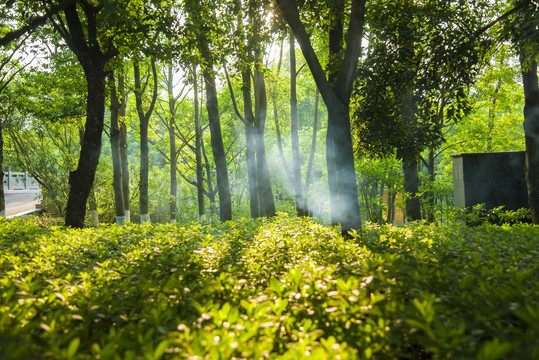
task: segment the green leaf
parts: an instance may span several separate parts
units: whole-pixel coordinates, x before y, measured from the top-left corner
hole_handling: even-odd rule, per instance
[[[169,345],[169,342],[166,340],[162,340],[164,341],[161,341],[154,351],[153,355],[153,359],[156,360],[160,359],[162,357]]]
[[[72,359],[75,355],[77,351],[80,344],[80,339],[79,337],[75,337],[70,343],[67,350],[67,355],[68,359]]]

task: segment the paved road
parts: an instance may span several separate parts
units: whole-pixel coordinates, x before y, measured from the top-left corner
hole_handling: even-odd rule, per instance
[[[27,190],[25,191],[7,191],[5,195],[6,203],[6,216],[8,216],[23,212],[28,210],[35,209],[35,204],[40,203],[39,199],[35,199],[37,198],[40,192],[36,191]]]

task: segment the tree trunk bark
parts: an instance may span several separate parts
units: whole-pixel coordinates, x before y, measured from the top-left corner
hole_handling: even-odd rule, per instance
[[[297,98],[296,73],[295,42],[295,38],[292,31],[290,31],[289,38],[290,71],[290,96],[291,118],[291,135],[292,157],[292,173],[295,195],[296,209],[298,216],[306,216],[304,197],[301,174],[301,167],[299,149],[298,119]]]
[[[326,105],[328,112],[328,124],[326,148],[326,153],[328,168],[328,177],[332,223],[341,225],[342,233],[347,236],[349,230],[356,229],[361,230],[361,223],[350,124],[349,105],[353,87],[354,76],[361,51],[361,45],[365,15],[365,0],[352,0],[350,10],[350,18],[346,40],[346,49],[342,51],[342,41],[338,51],[333,49],[333,45],[338,43],[332,40],[338,36],[338,32],[332,31],[330,55],[336,55],[340,62],[337,72],[332,72],[329,76],[329,81],[311,43],[310,38],[300,18],[296,2],[292,0],[276,0],[280,13],[293,31],[301,47],[303,54]],[[333,23],[335,27],[344,23],[340,20]],[[337,1],[337,6],[343,5]]]
[[[4,171],[3,160],[4,162],[3,147],[4,143],[3,136],[3,122],[4,121],[0,120],[0,180],[2,180],[2,185],[0,189],[0,217],[5,217],[5,210],[6,212],[5,205],[5,194],[3,185],[4,177]]]
[[[417,195],[419,191],[418,162],[416,157],[412,158],[403,159],[402,165],[404,174],[404,189],[407,195],[405,203],[405,212],[407,221],[416,221],[421,220],[421,210],[420,197]]]
[[[212,150],[216,166],[217,176],[217,185],[219,194],[220,210],[220,221],[224,222],[232,219],[232,213],[231,198],[228,175],[226,156],[223,143],[218,105],[218,99],[215,80],[213,72],[213,64],[206,39],[201,35],[198,40],[201,54],[206,64],[203,70],[203,77],[205,82],[206,96],[206,104],[208,115],[211,139]]]
[[[140,224],[150,222],[149,209],[149,178],[149,152],[148,137],[149,117],[144,116],[142,108],[142,88],[140,76],[140,67],[138,62],[134,62],[134,68],[136,105],[139,116],[140,146],[140,158],[139,181],[139,202]]]
[[[198,97],[198,81],[196,67],[193,67],[194,89],[194,94],[195,140],[196,175],[198,208],[199,220],[203,222],[205,221],[205,209],[204,186],[203,164],[202,157],[202,128],[200,124],[200,119]]]
[[[157,99],[157,86],[158,82],[157,78],[156,61],[152,56],[151,63],[151,67],[153,79],[153,88],[152,99],[148,109],[145,113],[143,107],[143,90],[140,75],[140,67],[137,61],[134,62],[135,93],[137,113],[139,118],[140,136],[140,165],[139,188],[139,201],[140,223],[150,223],[149,206],[149,144],[148,137],[149,121]]]
[[[251,84],[251,73],[249,69],[242,72],[242,91],[244,107],[244,113],[245,121],[249,124],[245,124],[246,144],[246,161],[248,176],[248,185],[250,201],[250,210],[252,218],[257,218],[261,216],[261,210],[259,198],[259,188],[257,178],[256,143],[255,138],[256,136],[255,121],[252,109]]]
[[[312,212],[310,209],[308,198],[310,183],[311,185],[312,170],[314,162],[314,158],[316,151],[317,140],[318,124],[318,112],[319,96],[319,92],[316,88],[315,95],[314,111],[313,126],[313,130],[310,153],[307,168],[304,189],[304,208],[307,212],[309,216],[312,216]]]
[[[539,224],[539,85],[537,72],[538,70],[536,61],[525,64],[523,49],[520,58],[522,69],[523,86],[525,102],[524,109],[524,120],[523,124],[525,137],[526,155],[526,175],[528,194],[528,201],[532,217],[533,224]]]
[[[122,186],[124,206],[125,218],[125,222],[130,222],[130,193],[129,164],[128,153],[127,134],[126,113],[127,97],[124,95],[122,98],[119,114],[119,140],[120,154],[122,170]],[[123,80],[123,75],[119,75],[119,82]]]
[[[111,115],[111,129],[110,136],[112,160],[113,160],[113,185],[115,205],[116,224],[121,226],[125,224],[125,213],[122,182],[122,168],[120,150],[120,132],[118,119],[121,105],[117,94],[114,73],[109,76],[111,92],[111,103],[110,107]],[[123,93],[121,89],[119,93]]]
[[[271,217],[275,215],[276,211],[270,180],[270,176],[267,161],[264,139],[264,135],[267,109],[267,102],[265,81],[263,72],[259,70],[255,70],[254,76],[255,98],[255,141],[256,151],[257,175],[261,216]]]
[[[435,195],[434,186],[436,180],[435,167],[435,159],[434,150],[430,148],[429,152],[429,156],[427,166],[428,176],[430,184],[429,185],[429,191],[425,194],[426,196],[427,209],[426,210],[427,220],[430,224],[435,222],[435,217],[436,213],[435,209],[436,201]]]
[[[71,172],[69,178],[70,190],[67,205],[65,223],[66,226],[77,228],[83,228],[86,214],[86,206],[93,184],[101,150],[105,105],[105,70],[106,58],[97,55],[96,59],[92,59],[87,61],[80,61],[83,67],[87,85],[87,117],[83,139],[77,169]]]
[[[394,224],[395,220],[395,203],[396,195],[393,191],[388,191],[387,202],[387,204],[388,210],[386,223],[390,224]]]
[[[170,223],[176,223],[177,219],[177,154],[176,147],[175,120],[176,110],[175,105],[176,101],[174,97],[173,88],[173,70],[172,65],[169,65],[168,72],[168,89],[169,111],[170,115],[169,130],[170,164],[170,197],[169,201],[170,215]]]
[[[352,229],[360,229],[361,220],[360,216],[353,151],[353,147],[350,126],[349,108],[340,104],[332,104],[328,106],[328,127],[326,139],[326,159],[328,171],[328,178],[330,193],[330,199],[332,219],[332,224],[336,225],[340,223],[342,232],[345,233]]]

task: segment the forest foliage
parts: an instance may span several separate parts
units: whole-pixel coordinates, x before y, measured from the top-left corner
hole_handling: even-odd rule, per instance
[[[539,332],[538,229],[529,225],[498,226],[484,225],[478,227],[418,225],[404,228],[372,225],[350,239],[343,239],[338,230],[313,221],[280,214],[275,219],[232,221],[217,227],[198,225],[148,225],[108,226],[95,229],[75,230],[53,225],[50,219],[1,221],[0,330],[2,358],[30,358],[36,356],[58,359],[100,359],[261,358],[339,358],[346,359],[395,358],[525,359],[539,357]]]
[[[215,221],[223,210],[227,219],[263,215],[253,204],[264,197],[271,215],[276,210],[311,215],[330,224],[337,210],[331,206],[332,179],[340,179],[327,161],[328,127],[331,115],[326,102],[333,89],[321,94],[316,90],[323,84],[334,86],[347,50],[345,33],[352,22],[346,2],[300,3],[295,31],[306,30],[311,38],[300,37],[285,47],[292,34],[284,21],[293,21],[278,11],[290,7],[291,1],[268,2],[228,1],[212,8],[208,3],[137,1],[129,4],[102,1],[94,7],[85,1],[73,5],[86,32],[90,31],[92,22],[86,23],[93,9],[101,28],[95,30],[102,48],[110,59],[104,69],[119,82],[107,82],[100,161],[90,191],[87,209],[96,212],[103,223],[115,222],[114,170],[110,143],[114,143],[112,88],[122,80],[123,89],[115,89],[124,106],[119,122],[123,142],[123,176],[127,210],[132,210],[131,221],[174,222]],[[367,2],[364,18],[353,18],[362,29],[363,42],[350,103],[355,162],[355,180],[362,221],[395,223],[395,213],[404,212],[414,198],[420,207],[416,215],[431,222],[443,222],[452,207],[451,153],[524,150],[522,115],[524,101],[518,52],[511,36],[534,37],[520,21],[534,22],[531,10],[513,18],[515,9],[533,8],[535,2],[506,2],[490,7],[481,2],[372,2]],[[70,188],[70,173],[74,171],[86,131],[88,85],[80,60],[61,25],[70,15],[59,12],[19,43],[11,42],[2,51],[4,79],[11,79],[2,88],[3,165],[32,174],[41,183],[43,202],[50,213],[65,217]],[[40,14],[39,0],[3,12],[2,34]],[[402,160],[413,158],[417,181],[411,188],[406,181]],[[313,67],[302,54],[315,54],[327,77],[312,75]],[[212,116],[206,109],[209,87],[217,92],[211,95]],[[202,12],[209,14],[203,19],[195,15]],[[155,83],[151,63],[156,65]]]

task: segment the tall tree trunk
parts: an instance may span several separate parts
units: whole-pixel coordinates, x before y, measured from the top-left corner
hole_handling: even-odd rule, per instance
[[[418,162],[416,157],[403,159],[402,165],[404,174],[404,189],[408,196],[407,197],[405,203],[405,212],[407,221],[414,221],[421,220],[421,210],[420,197],[417,195],[419,190]]]
[[[327,78],[319,59],[313,48],[308,34],[300,18],[296,2],[292,0],[276,0],[280,13],[293,31],[301,47],[304,56],[328,110],[328,124],[326,148],[332,224],[341,224],[342,233],[346,235],[349,230],[356,229],[361,230],[361,223],[350,124],[349,106],[353,87],[353,82],[359,57],[361,53],[361,46],[365,15],[365,0],[352,0],[350,9],[348,31],[346,39],[347,48],[343,51],[341,40],[338,51],[334,50],[334,35],[339,32],[333,30],[329,40],[332,42],[330,55],[338,54],[339,63],[338,71],[334,72]],[[339,20],[333,23],[335,27],[342,25],[344,21]],[[344,14],[344,3],[342,3],[342,14]]]
[[[312,180],[312,170],[314,162],[314,158],[316,151],[317,140],[318,124],[318,112],[319,96],[319,92],[316,88],[315,95],[314,111],[313,124],[313,131],[309,159],[308,161],[306,175],[304,189],[304,208],[311,217],[313,213],[309,210],[310,208],[308,199],[309,189]]]
[[[122,168],[120,150],[120,132],[118,119],[121,105],[117,94],[114,73],[110,73],[109,77],[111,92],[111,103],[110,107],[111,115],[111,129],[110,136],[112,160],[113,160],[113,183],[116,223],[116,224],[121,226],[125,224],[125,213],[122,182]],[[124,90],[119,90],[121,94]]]
[[[354,160],[352,139],[350,129],[349,107],[341,104],[331,104],[328,108],[328,126],[326,140],[326,159],[328,171],[328,179],[330,192],[331,218],[333,225],[338,225],[340,222],[343,233],[352,229],[359,229],[361,223]]]
[[[3,137],[3,122],[4,121],[0,120],[0,180],[2,180],[2,185],[0,189],[0,217],[5,217],[5,210],[6,212],[5,205],[5,194],[3,185],[4,177],[4,168],[3,164],[4,160],[3,149],[4,142]]]
[[[258,183],[260,207],[262,216],[271,217],[275,215],[276,211],[270,180],[270,176],[267,161],[264,138],[267,109],[267,102],[265,81],[263,71],[256,69],[254,75],[255,101],[255,139]]]
[[[168,73],[168,87],[167,85],[170,119],[169,126],[170,168],[170,197],[169,201],[170,215],[170,223],[176,223],[177,219],[177,159],[175,126],[175,121],[176,109],[175,105],[176,101],[173,91],[173,69],[171,64],[169,64]]]
[[[215,79],[213,72],[213,63],[206,39],[202,34],[198,39],[199,49],[206,65],[203,69],[203,77],[205,82],[206,98],[206,104],[208,115],[211,139],[212,150],[216,166],[217,176],[217,185],[219,194],[220,208],[220,221],[224,222],[232,219],[232,212],[230,188],[229,183],[226,156],[224,149],[223,141],[222,137],[217,93]]]
[[[290,96],[291,118],[291,134],[292,156],[292,173],[295,195],[296,209],[298,216],[305,216],[306,212],[304,206],[304,198],[301,174],[301,167],[299,149],[298,119],[297,98],[296,75],[295,41],[295,38],[292,31],[290,31],[289,38],[290,70]]]
[[[140,158],[139,181],[139,202],[140,224],[150,222],[149,209],[149,163],[149,153],[148,136],[149,118],[147,118],[143,115],[139,116],[140,146]],[[134,64],[135,86],[137,90],[135,93],[137,106],[137,110],[142,109],[142,93],[140,75],[140,68],[137,62]]]
[[[202,155],[202,128],[200,122],[198,91],[198,81],[196,69],[196,66],[193,66],[194,90],[194,99],[195,143],[196,171],[197,192],[198,208],[199,220],[203,222],[205,219],[205,209],[204,186],[203,164]]]
[[[435,156],[434,149],[429,149],[427,167],[429,182],[430,182],[429,187],[430,190],[425,194],[426,198],[427,207],[426,211],[427,221],[430,223],[434,223],[436,214],[435,207],[436,202],[434,189],[433,188],[436,180],[435,167]]]
[[[122,94],[119,112],[119,139],[120,155],[122,171],[121,170],[122,178],[122,186],[124,206],[125,220],[126,222],[130,222],[130,194],[129,163],[128,154],[127,131],[126,116],[127,98],[126,94]],[[118,83],[123,83],[124,79],[123,74],[119,74]]]
[[[71,172],[69,178],[69,182],[70,188],[66,212],[65,225],[70,227],[83,228],[86,214],[86,205],[93,185],[101,151],[102,137],[104,122],[105,100],[105,70],[106,58],[99,55],[92,59],[83,59],[81,62],[84,72],[87,85],[87,117],[84,134],[77,169]]]
[[[395,205],[396,193],[392,191],[388,191],[387,200],[387,209],[388,207],[387,218],[386,223],[390,224],[394,224],[395,220]]]
[[[251,71],[247,69],[242,72],[242,91],[244,108],[246,143],[246,161],[248,176],[248,185],[250,200],[250,212],[252,218],[257,218],[261,216],[261,210],[259,198],[259,188],[257,178],[256,143],[255,139],[256,135],[255,121],[252,109],[251,84]]]
[[[525,102],[524,109],[524,120],[523,124],[525,137],[526,153],[526,175],[528,194],[528,201],[532,217],[533,224],[539,224],[539,85],[537,72],[538,70],[536,61],[531,61],[526,65],[524,53],[522,49],[520,58],[522,69],[523,86]]]
[[[137,60],[134,63],[135,92],[136,102],[136,106],[139,119],[140,129],[140,166],[139,189],[139,201],[140,223],[150,223],[149,206],[149,149],[148,134],[149,122],[157,97],[157,74],[155,58],[151,58],[151,62],[153,81],[153,91],[151,104],[145,113],[143,109],[143,100],[142,98],[144,90],[142,87],[140,75],[140,67]]]

